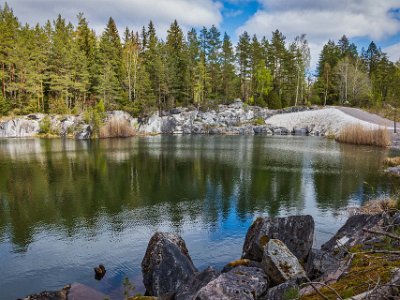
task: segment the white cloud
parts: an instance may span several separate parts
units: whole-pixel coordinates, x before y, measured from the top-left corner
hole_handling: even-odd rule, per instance
[[[153,20],[160,35],[164,36],[167,29],[174,19],[177,19],[179,24],[186,30],[192,27],[209,26],[214,24],[218,26],[222,21],[222,4],[213,0],[115,0],[8,0],[8,4],[13,8],[16,15],[22,23],[28,22],[29,24],[42,23],[46,20],[54,20],[60,13],[66,20],[75,22],[76,16],[79,12],[83,12],[90,24],[99,34],[105,27],[109,17],[113,17],[120,29],[128,25],[131,29],[138,30],[144,25],[148,24],[149,20]]]
[[[315,66],[318,58],[318,54],[324,44],[330,39],[338,40],[344,34],[350,38],[360,38],[364,37],[378,41],[396,34],[400,32],[400,21],[393,16],[391,9],[400,7],[399,0],[317,0],[259,0],[262,6],[244,25],[237,29],[238,35],[245,30],[258,35],[270,37],[272,31],[279,29],[290,41],[296,36],[306,32],[309,41],[312,54],[312,66]]]
[[[400,42],[396,44],[394,44],[383,49],[383,52],[387,53],[389,57],[392,61],[399,61],[400,59]]]

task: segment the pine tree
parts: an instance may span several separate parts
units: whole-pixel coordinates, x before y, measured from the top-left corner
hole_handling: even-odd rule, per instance
[[[241,35],[239,36],[239,40],[236,49],[237,60],[239,68],[240,83],[242,100],[246,102],[249,100],[250,94],[251,67],[251,63],[250,58],[251,49],[250,38],[246,31]]]
[[[222,49],[221,57],[222,71],[222,86],[223,90],[222,92],[222,96],[225,102],[229,102],[233,100],[236,95],[236,82],[235,65],[234,67],[235,59],[234,52],[232,44],[229,37],[226,32],[224,35]]]
[[[102,96],[105,105],[109,106],[121,100],[122,96],[122,46],[116,25],[113,19],[110,16],[107,26],[100,39],[99,49],[100,67],[100,80],[99,91]]]

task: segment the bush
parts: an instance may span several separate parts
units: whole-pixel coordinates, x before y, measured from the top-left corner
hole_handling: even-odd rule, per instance
[[[385,158],[384,163],[386,165],[390,167],[400,166],[400,156],[396,157],[389,157]]]
[[[265,125],[265,120],[263,119],[265,118],[259,117],[255,119],[253,123],[254,125],[259,126],[261,125]]]
[[[42,134],[50,134],[52,132],[51,127],[51,121],[49,116],[46,116],[40,121],[39,126],[40,126],[39,133]]]
[[[128,120],[125,120],[112,118],[112,119],[99,129],[99,138],[121,137],[129,137],[133,136],[137,133],[136,132]]]
[[[358,145],[370,145],[374,146],[385,147],[390,146],[391,142],[391,138],[389,133],[386,128],[372,129],[367,129],[361,125],[357,124],[355,125],[349,125],[343,128],[340,132],[336,137],[336,141],[343,143],[346,143]]]

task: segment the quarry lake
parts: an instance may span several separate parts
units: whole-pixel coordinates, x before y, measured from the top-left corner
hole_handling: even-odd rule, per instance
[[[315,137],[211,136],[157,136],[90,141],[81,141],[54,139],[0,139],[0,299],[13,299],[44,290],[57,290],[69,283],[79,282],[117,298],[123,294],[122,282],[127,278],[136,285],[136,292],[143,292],[140,264],[151,236],[157,230],[175,232],[184,238],[194,263],[199,270],[210,265],[220,269],[229,261],[239,258],[247,229],[257,216],[284,216],[298,214],[311,214],[316,222],[315,248],[330,238],[348,217],[349,207],[357,206],[368,200],[388,195],[397,184],[383,174],[382,160],[390,150],[339,144],[332,140]],[[102,281],[95,281],[93,268],[102,262],[108,269]]]

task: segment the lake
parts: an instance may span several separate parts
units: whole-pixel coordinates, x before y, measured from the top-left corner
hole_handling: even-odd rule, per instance
[[[240,257],[246,231],[257,216],[283,216],[299,214],[312,214],[316,223],[315,248],[328,240],[347,219],[349,207],[357,206],[370,199],[383,197],[391,192],[396,183],[383,175],[382,160],[389,152],[378,148],[343,145],[329,139],[314,137],[212,136],[158,136],[90,141],[31,139],[14,139],[0,140],[0,266],[1,270],[0,299],[12,299],[43,290],[56,290],[68,283],[79,282],[117,298],[123,294],[122,281],[127,277],[136,287],[136,292],[143,292],[140,264],[151,236],[157,230],[174,232],[183,235],[196,268],[202,269],[210,265],[220,268],[230,261]],[[103,262],[108,272],[102,281],[95,281],[93,268]]]

